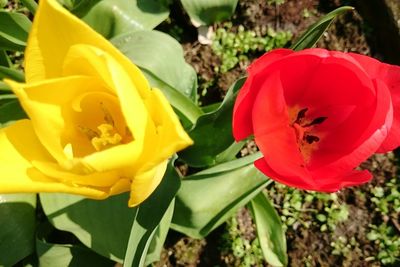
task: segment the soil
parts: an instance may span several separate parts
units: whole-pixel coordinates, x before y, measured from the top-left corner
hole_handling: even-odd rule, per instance
[[[286,233],[288,244],[289,266],[305,266],[306,262],[311,263],[311,266],[381,266],[379,262],[373,261],[366,261],[367,258],[373,257],[378,249],[375,244],[368,240],[366,236],[369,230],[368,226],[373,222],[382,220],[376,211],[371,211],[372,204],[369,200],[372,196],[371,189],[377,186],[384,186],[385,182],[389,179],[396,176],[397,171],[397,167],[391,156],[376,155],[371,158],[360,167],[363,169],[368,169],[374,174],[374,179],[369,183],[359,187],[347,188],[337,193],[341,203],[346,203],[349,209],[349,219],[337,225],[332,235],[320,231],[320,229],[314,226],[310,228],[299,227],[295,230],[291,229]],[[349,241],[353,236],[358,243],[347,255],[332,255],[332,251],[331,242],[336,240],[339,236],[344,237]],[[367,194],[362,197],[357,192],[363,192]],[[305,255],[311,255],[311,258],[306,258]]]
[[[381,266],[380,262],[372,259],[378,249],[377,245],[367,239],[368,226],[373,222],[392,221],[393,225],[399,224],[399,218],[382,218],[379,213],[371,210],[371,190],[376,186],[382,186],[389,178],[396,177],[397,171],[395,156],[391,155],[375,155],[362,165],[362,169],[369,169],[374,175],[374,179],[369,183],[363,186],[345,189],[338,193],[339,201],[348,205],[350,214],[349,219],[337,225],[334,234],[320,231],[319,226],[312,224],[309,228],[299,225],[288,229],[286,234],[288,247],[289,266]],[[231,21],[234,26],[242,25],[247,29],[258,31],[271,27],[276,30],[290,30],[293,34],[293,40],[321,16],[344,4],[351,5],[353,1],[327,0],[286,0],[284,4],[279,6],[270,5],[264,0],[241,0]],[[199,88],[206,88],[206,94],[199,99],[204,105],[221,101],[230,85],[241,76],[245,74],[246,65],[240,65],[225,73],[216,73],[213,68],[221,63],[220,58],[214,54],[209,45],[203,45],[198,42],[195,30],[182,10],[181,6],[175,1],[170,23],[161,25],[161,29],[166,30],[174,24],[180,25],[182,31],[179,37],[184,49],[186,61],[193,66],[198,74]],[[220,252],[221,239],[225,229],[224,224],[203,240],[195,240],[181,235],[173,231],[169,233],[162,260],[155,266],[239,266],[231,262],[232,255]],[[366,23],[357,11],[353,11],[341,16],[334,22],[318,43],[317,47],[368,55],[384,60],[382,52],[376,44],[372,27]],[[255,229],[248,211],[244,208],[237,213],[238,224],[242,229],[244,239],[251,240],[255,239]],[[345,255],[333,255],[331,243],[340,236],[344,236],[348,239],[355,238],[357,244]],[[278,207],[282,206],[282,198],[276,198],[273,203]],[[261,55],[255,54],[249,57],[249,62]],[[254,150],[254,143],[248,143],[248,150]],[[320,208],[316,202],[311,208]],[[222,24],[214,24],[214,30]],[[268,266],[266,262],[256,266]],[[357,192],[365,192],[363,196]],[[305,218],[310,215],[304,214]]]

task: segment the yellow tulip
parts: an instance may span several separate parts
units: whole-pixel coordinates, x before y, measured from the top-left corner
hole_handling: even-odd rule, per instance
[[[5,81],[13,90],[30,119],[20,121],[0,130],[0,193],[33,192],[59,192],[83,195],[89,198],[101,199],[130,190],[129,206],[135,206],[143,201],[153,192],[160,182],[165,172],[168,159],[176,152],[192,144],[192,141],[184,130],[170,105],[159,89],[151,88],[139,69],[105,39],[67,11],[54,0],[41,0],[34,20],[25,55],[26,83],[19,83],[9,80]]]

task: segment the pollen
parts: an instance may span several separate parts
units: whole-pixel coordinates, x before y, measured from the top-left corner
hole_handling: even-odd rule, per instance
[[[103,123],[105,124],[102,124],[97,127],[99,131],[99,135],[94,137],[91,139],[91,143],[96,150],[96,151],[100,151],[110,147],[116,145],[120,144],[122,139],[121,135],[115,130],[114,126],[108,123]]]

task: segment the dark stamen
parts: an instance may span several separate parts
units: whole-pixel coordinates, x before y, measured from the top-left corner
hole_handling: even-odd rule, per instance
[[[79,131],[80,131],[85,134],[88,138],[90,140],[91,140],[95,137],[99,137],[101,135],[95,131],[87,127],[82,126],[78,125],[77,127]]]
[[[310,123],[303,126],[304,127],[308,127],[314,125],[323,123],[327,118],[328,117],[319,117],[315,119]]]
[[[304,137],[305,141],[309,144],[312,144],[314,142],[318,142],[320,140],[319,137],[311,135],[305,135]]]
[[[304,118],[306,113],[308,110],[308,108],[305,108],[299,111],[296,119],[294,123],[296,123],[300,124]]]

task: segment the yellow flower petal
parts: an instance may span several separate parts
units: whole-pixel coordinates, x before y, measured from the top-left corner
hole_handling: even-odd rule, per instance
[[[2,173],[0,180],[1,193],[18,193],[41,192],[60,192],[76,194],[98,199],[107,197],[109,193],[109,188],[94,188],[82,186],[78,187],[59,182],[43,174],[33,167],[30,162],[34,160],[43,161],[52,161],[52,158],[42,146],[34,133],[30,120],[22,120],[0,130],[0,146],[2,150],[0,154],[0,169]]]
[[[56,180],[62,183],[68,184],[72,186],[86,185],[96,187],[110,187],[117,183],[121,179],[128,179],[121,176],[120,171],[100,172],[96,172],[89,174],[85,175],[81,175],[66,171],[57,164],[52,162],[32,161],[32,165],[39,171]]]
[[[35,17],[29,37],[25,57],[26,82],[31,82],[38,81],[62,76],[62,72],[63,62],[70,48],[77,44],[85,44],[97,47],[109,54],[119,62],[122,66],[132,77],[139,93],[144,97],[147,93],[144,89],[148,87],[148,83],[139,69],[115,47],[99,34],[97,33],[82,21],[70,13],[65,9],[55,0],[41,0],[37,11]]]
[[[64,75],[72,75],[73,73],[83,75],[91,75],[102,78],[104,82],[116,95],[120,102],[121,110],[125,118],[125,120],[135,139],[143,139],[145,132],[145,126],[149,118],[141,96],[138,92],[138,86],[132,79],[136,74],[127,72],[115,58],[95,47],[86,45],[75,45],[69,52],[66,58],[64,69]],[[142,91],[146,91],[146,97],[150,92],[150,88],[147,84],[142,89]]]
[[[150,96],[145,101],[146,106],[153,122],[154,122],[156,129],[156,136],[145,136],[145,147],[152,147],[152,149],[148,149],[144,151],[139,161],[139,165],[143,166],[141,170],[145,171],[159,164],[167,159],[177,152],[194,143],[183,129],[177,116],[174,112],[168,101],[161,91],[155,88],[153,88]]]
[[[163,141],[160,146],[167,149],[166,150],[170,149],[171,153],[169,154],[173,154],[172,151],[179,151],[193,144],[193,142],[187,133],[183,128],[180,122],[178,117],[173,110],[167,99],[159,89],[153,87],[152,93],[152,97],[153,105],[148,106],[152,119],[157,125],[157,130],[159,135],[163,136]],[[162,113],[158,112],[163,109]]]
[[[105,39],[59,5],[56,0],[41,0],[35,18],[29,38],[25,56],[27,84],[5,81],[11,86],[32,121],[24,120],[0,131],[0,148],[4,151],[0,155],[0,168],[4,174],[0,180],[1,192],[60,192],[76,194],[98,199],[131,190],[130,206],[138,205],[148,197],[159,184],[165,172],[168,158],[177,151],[184,148],[192,143],[166,99],[159,90],[151,90],[147,81],[139,69]]]
[[[85,124],[85,118],[89,121],[96,121],[95,116],[103,118],[104,114],[101,113],[100,106],[97,113],[82,114],[75,118],[68,112],[73,107],[80,104],[74,102],[88,94],[89,101],[96,101],[96,97],[91,95],[107,94],[111,91],[104,87],[104,83],[98,79],[84,76],[71,76],[69,77],[28,84],[23,84],[5,80],[12,88],[18,97],[24,109],[32,120],[35,131],[40,141],[57,161],[68,170],[81,173],[102,172],[129,167],[134,167],[143,149],[143,142],[146,129],[150,135],[149,127],[153,127],[143,103],[134,90],[125,90],[121,97],[134,104],[129,106],[127,101],[121,108],[125,108],[127,116],[131,122],[129,126],[133,135],[138,140],[125,144],[121,144],[99,152],[93,150],[89,154],[79,158],[69,157],[65,149],[69,142],[76,142],[82,149],[91,150],[84,145],[91,144],[83,134],[77,135],[78,127],[96,128],[97,126]],[[126,81],[123,70],[115,74],[114,80],[120,79],[118,86],[125,88],[132,85]],[[119,69],[115,62],[108,67]],[[76,125],[71,125],[71,121],[75,121]],[[142,114],[140,117],[135,114]],[[116,116],[115,120],[120,120]],[[118,92],[124,90],[118,89]]]
[[[128,205],[131,207],[137,206],[139,204],[149,197],[160,183],[165,173],[167,167],[168,161],[165,161],[160,164],[154,168],[146,172],[144,172],[139,175],[135,176],[132,182],[131,186],[131,190],[130,197]]]
[[[69,78],[54,79],[36,83],[26,84],[18,83],[8,80],[4,80],[13,90],[18,97],[22,106],[28,115],[32,120],[33,126],[40,141],[58,162],[63,163],[66,159],[61,141],[61,139],[65,126],[63,110],[66,105],[70,105],[71,102],[78,94],[93,91],[99,91],[102,87],[100,82],[86,77],[67,77]]]
[[[130,150],[124,148],[119,145],[98,153],[94,153],[84,158],[85,163],[89,165],[97,171],[105,171],[117,168],[123,168],[129,165],[136,170],[137,160],[144,149],[143,140],[147,137],[151,137],[155,132],[154,124],[148,114],[148,112],[142,98],[146,99],[151,92],[148,84],[139,84],[143,93],[142,95],[138,93],[138,85],[134,81],[142,79],[139,77],[135,77],[136,73],[130,73],[113,57],[97,48],[87,45],[77,45],[70,49],[67,55],[63,71],[64,75],[75,73],[86,75],[95,75],[95,77],[102,77],[104,83],[115,93],[119,100],[120,107],[126,123],[132,133],[133,141],[129,144]]]
[[[19,99],[22,106],[32,121],[33,126],[40,141],[49,152],[60,164],[64,164],[68,160],[64,152],[64,145],[62,141],[66,125],[66,116],[65,111],[69,109],[74,99],[81,94],[87,92],[96,92],[107,91],[99,80],[91,77],[73,76],[71,77],[49,80],[41,82],[26,84],[18,83],[8,80],[4,80],[13,90]]]

